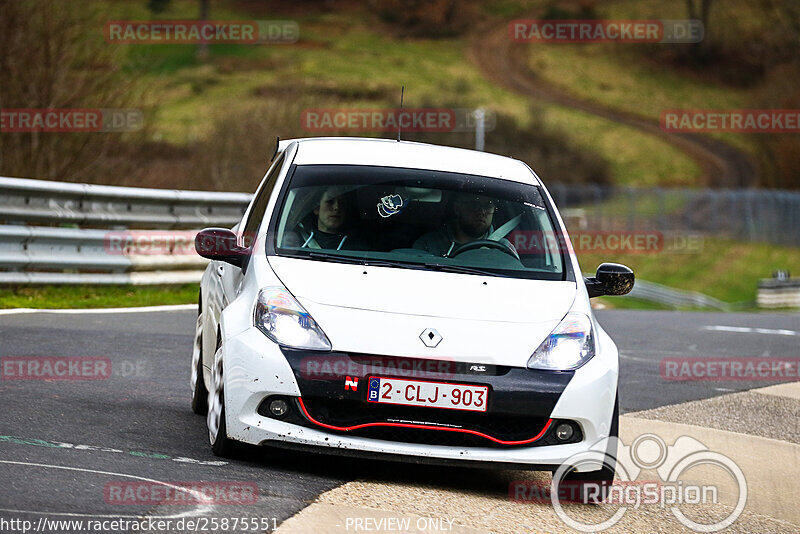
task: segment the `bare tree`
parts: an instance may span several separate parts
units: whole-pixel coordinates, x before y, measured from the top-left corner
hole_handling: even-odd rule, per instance
[[[209,53],[209,46],[207,42],[201,41],[198,45],[196,54],[197,58],[201,61],[207,60]],[[200,22],[204,22],[208,20],[209,16],[209,0],[199,0],[200,8],[199,18]]]
[[[0,0],[0,71],[2,78],[0,85],[0,109],[29,108],[85,108],[93,109],[129,107],[135,97],[131,85],[123,82],[119,74],[119,48],[105,42],[102,37],[103,19],[84,6],[78,9],[66,2]],[[26,132],[22,133],[0,132],[0,174],[5,175],[65,179],[88,172],[102,161],[112,147],[119,144],[120,134],[91,132]]]
[[[700,19],[707,31],[708,26],[711,6],[713,0],[687,0],[687,8],[689,19]],[[699,4],[699,17],[698,14],[698,2]]]
[[[708,42],[709,30],[709,20],[712,0],[686,0],[687,6],[688,18],[696,20],[699,19],[703,25],[704,41],[693,43],[688,47],[689,54],[695,61],[702,60],[708,52],[708,46],[703,44]],[[699,14],[698,11],[698,3],[699,5]]]
[[[166,10],[171,0],[148,0],[148,7],[150,11],[157,15]],[[209,20],[210,5],[209,0],[199,0],[199,16],[198,20],[202,22]],[[209,46],[207,42],[200,42],[197,47],[196,54],[197,59],[201,61],[207,60],[209,53]]]

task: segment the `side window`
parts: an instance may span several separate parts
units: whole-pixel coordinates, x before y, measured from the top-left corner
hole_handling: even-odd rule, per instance
[[[282,153],[275,162],[269,172],[256,194],[251,210],[241,232],[242,239],[241,240],[242,245],[250,248],[256,236],[255,235],[264,217],[271,193],[283,166],[284,154]]]

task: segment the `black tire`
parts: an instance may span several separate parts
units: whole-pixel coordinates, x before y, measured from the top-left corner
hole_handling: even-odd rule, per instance
[[[191,406],[193,412],[198,415],[206,415],[208,410],[208,392],[204,382],[202,358],[198,361],[197,370],[198,375],[192,399]],[[201,342],[201,352],[202,350],[202,339]]]
[[[197,377],[192,397],[191,408],[194,413],[200,415],[206,415],[208,411],[208,391],[205,385],[203,371],[202,353],[203,349],[202,334],[199,341],[200,357],[197,362],[195,370]],[[202,301],[200,296],[198,304],[198,318],[202,312]]]
[[[230,458],[234,457],[238,449],[238,442],[230,438],[227,433],[226,414],[224,396],[224,388],[220,388],[219,394],[220,408],[220,418],[216,435],[212,442],[209,434],[212,452],[217,456],[226,458]],[[219,350],[222,341],[220,332],[218,332],[215,353]],[[222,375],[224,371],[220,363],[219,380],[222,380]],[[211,408],[208,415],[210,417]]]
[[[217,438],[211,445],[212,451],[216,456],[226,458],[232,458],[236,452],[238,442],[229,438],[227,432],[225,420],[226,414],[225,409],[223,404],[221,415],[221,418],[219,430],[217,434]]]
[[[590,484],[592,490],[596,489],[595,485],[599,485],[599,495],[604,501],[608,495],[609,487],[613,482],[615,474],[617,449],[617,439],[611,439],[607,450],[603,467],[599,471],[581,472],[569,472],[562,479],[560,483],[565,483],[565,494],[576,498],[583,503],[590,503],[594,501],[588,499],[587,491]],[[613,411],[609,437],[618,438],[619,432],[619,403],[617,394]]]

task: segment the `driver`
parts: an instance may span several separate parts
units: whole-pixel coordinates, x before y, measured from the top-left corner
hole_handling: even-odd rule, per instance
[[[480,195],[466,194],[462,193],[457,196],[453,204],[453,216],[437,230],[424,235],[415,241],[413,248],[424,250],[438,256],[448,256],[461,245],[474,241],[484,239],[491,239],[493,217],[497,207],[497,201],[491,198]],[[494,239],[505,245],[516,254],[514,247],[506,238]]]

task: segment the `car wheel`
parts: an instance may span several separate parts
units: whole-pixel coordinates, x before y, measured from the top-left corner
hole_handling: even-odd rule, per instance
[[[609,488],[613,483],[615,474],[619,427],[619,405],[617,392],[609,435],[609,444],[603,462],[603,467],[597,471],[567,473],[562,479],[560,483],[566,483],[566,495],[577,496],[581,502],[592,502],[587,499],[589,484],[594,491],[599,485],[599,496],[603,501],[608,497]]]
[[[209,434],[209,439],[213,453],[218,456],[229,457],[234,453],[235,441],[229,438],[227,434],[225,409],[222,353],[220,340],[218,335],[217,349],[215,353],[211,376],[211,387],[208,397],[208,404],[207,423]]]
[[[191,383],[192,396],[191,407],[194,413],[200,415],[205,415],[208,411],[208,391],[205,384],[203,375],[202,358],[203,344],[202,346],[203,330],[203,322],[202,309],[199,304],[198,316],[196,327],[196,333],[194,342],[190,383]]]

